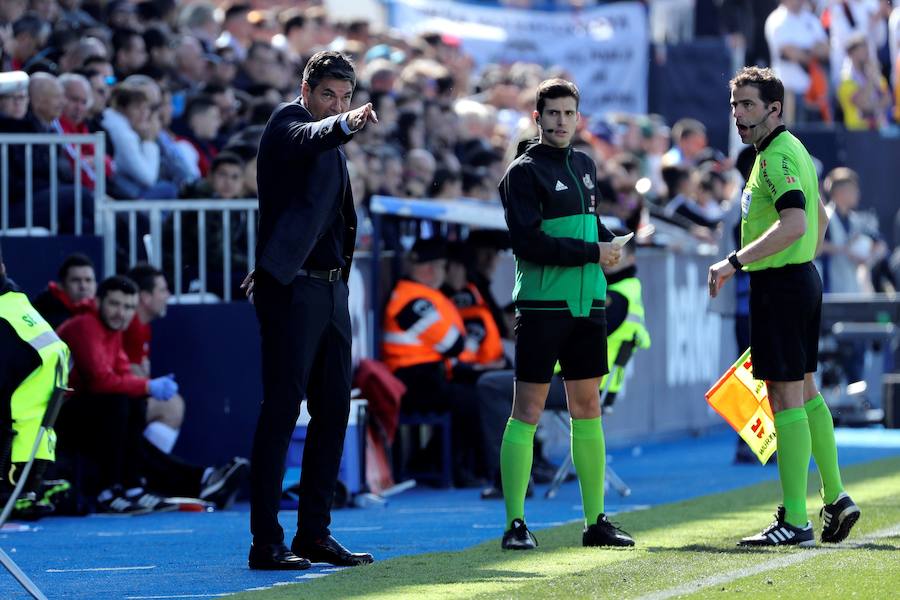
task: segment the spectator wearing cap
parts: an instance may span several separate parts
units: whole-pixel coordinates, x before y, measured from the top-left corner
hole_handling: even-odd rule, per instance
[[[17,127],[16,123],[22,121],[28,112],[29,102],[29,77],[24,71],[13,71],[11,72],[0,73],[0,130],[11,131]]]
[[[477,408],[471,386],[451,381],[454,365],[465,348],[465,327],[460,313],[450,300],[439,291],[446,279],[447,251],[445,242],[436,238],[417,240],[409,256],[407,276],[396,283],[385,309],[381,359],[396,377],[408,387],[400,404],[403,412],[451,412],[454,453],[454,480],[459,487],[472,485],[472,471],[463,459],[463,450],[471,447],[477,435]]]
[[[118,29],[113,32],[112,41],[113,53],[112,62],[114,66],[116,76],[120,81],[132,74],[139,72],[144,67],[148,60],[148,56],[144,39],[135,29]]]
[[[237,74],[238,64],[234,51],[229,47],[215,49],[215,54],[207,55],[207,59],[209,63],[209,70],[206,79],[209,85],[228,87],[231,86]]]
[[[222,31],[215,43],[217,48],[230,47],[235,53],[236,58],[240,61],[247,59],[247,52],[252,42],[252,25],[248,19],[248,15],[252,10],[252,5],[241,2],[236,2],[229,5],[224,9],[222,23]]]
[[[59,232],[70,233],[74,231],[75,213],[75,188],[71,184],[72,172],[67,161],[57,161],[56,173],[51,172],[50,152],[47,146],[38,146],[33,149],[31,157],[32,225],[43,227],[51,227],[50,205],[51,180],[56,177],[58,206],[57,204]],[[28,81],[29,111],[23,120],[0,119],[0,131],[24,133],[58,133],[58,121],[62,113],[64,102],[64,90],[58,79],[49,73],[40,72],[32,75]],[[10,207],[10,220],[14,228],[27,225],[26,173],[27,165],[24,146],[11,147],[9,187],[11,200]],[[92,228],[93,214],[93,198],[89,190],[82,190],[82,227],[85,232]]]
[[[23,15],[13,23],[12,28],[13,40],[10,59],[9,70],[27,70],[40,58],[40,52],[46,45],[50,32],[50,25],[34,13],[30,12]]]
[[[844,117],[844,124],[848,130],[876,130],[886,125],[888,114],[892,101],[887,81],[881,73],[878,61],[872,56],[865,34],[855,34],[847,41],[847,59],[842,70],[841,80],[837,94]]]
[[[56,127],[59,132],[65,134],[87,134],[91,133],[86,121],[89,115],[93,100],[93,95],[90,82],[82,75],[74,73],[64,73],[59,79],[64,91],[64,101],[62,114],[56,123]],[[66,144],[65,151],[74,172],[78,170],[81,174],[82,183],[88,190],[94,190],[96,178],[94,163],[94,153],[95,147],[91,145],[82,145],[78,148],[72,144]],[[113,164],[111,156],[105,156],[105,176],[109,181],[113,176]]]

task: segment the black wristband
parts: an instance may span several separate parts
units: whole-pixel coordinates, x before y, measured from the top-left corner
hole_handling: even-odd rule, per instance
[[[738,271],[742,270],[744,265],[740,262],[736,255],[738,251],[734,250],[727,257],[728,262]]]

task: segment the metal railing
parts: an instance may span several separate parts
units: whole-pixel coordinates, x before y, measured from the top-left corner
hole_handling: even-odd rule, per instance
[[[132,200],[103,202],[100,211],[103,230],[104,265],[107,276],[115,272],[117,263],[117,250],[125,254],[128,267],[137,262],[139,246],[143,245],[149,262],[172,275],[172,291],[176,302],[182,302],[184,294],[196,292],[200,303],[208,301],[208,263],[211,257],[221,257],[222,281],[221,291],[224,302],[232,299],[234,251],[232,239],[239,232],[232,232],[231,215],[245,215],[243,226],[246,230],[246,255],[248,269],[252,269],[255,263],[256,231],[258,201],[254,199],[239,200],[203,199],[199,200]],[[198,288],[185,290],[184,274],[185,235],[189,233],[183,225],[186,215],[196,219],[196,260]],[[221,246],[215,249],[209,245],[207,221],[210,214],[221,214]],[[123,248],[117,248],[121,242],[119,226],[127,228]],[[171,247],[164,249],[164,237],[170,238]]]
[[[34,154],[36,146],[46,146],[49,154],[49,228],[51,235],[59,232],[59,223],[59,146],[64,146],[64,150],[73,161],[74,213],[74,234],[79,235],[83,234],[82,219],[83,185],[81,175],[84,169],[93,168],[95,234],[101,234],[99,213],[106,195],[105,150],[105,134],[0,134],[0,231],[7,232],[10,228],[10,147],[23,146],[24,224],[25,233],[29,235],[36,229],[34,222]],[[82,161],[82,145],[92,145],[94,149],[93,166]]]

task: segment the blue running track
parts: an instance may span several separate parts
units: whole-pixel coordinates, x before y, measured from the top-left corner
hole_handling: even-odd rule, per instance
[[[10,523],[0,535],[0,545],[50,598],[79,599],[164,599],[212,597],[316,577],[334,571],[326,564],[301,573],[252,572],[245,566],[249,540],[247,504],[238,504],[234,510],[212,513],[172,513],[135,517],[91,516],[83,518],[47,518],[35,524]],[[417,488],[391,498],[387,506],[334,511],[333,534],[352,549],[372,551],[378,560],[408,554],[462,549],[501,536],[503,525],[503,501],[481,501],[478,490],[436,490]],[[621,498],[611,491],[607,495],[607,512],[614,513],[715,493],[777,478],[775,466],[732,466],[735,437],[730,431],[719,430],[702,437],[611,450],[611,465],[633,490],[631,497]],[[900,430],[838,430],[841,462],[846,465],[900,454]],[[526,504],[529,526],[539,529],[581,519],[581,505],[576,482],[565,483],[556,499],[543,499],[544,485]],[[4,570],[0,569],[0,599],[30,598]],[[292,536],[294,513],[282,512],[282,523],[288,536]]]

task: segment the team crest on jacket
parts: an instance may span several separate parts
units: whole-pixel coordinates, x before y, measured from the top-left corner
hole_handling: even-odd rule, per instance
[[[592,180],[590,176],[590,174],[585,174],[583,178],[583,182],[585,186],[588,190],[590,190],[594,189],[594,185]]]

